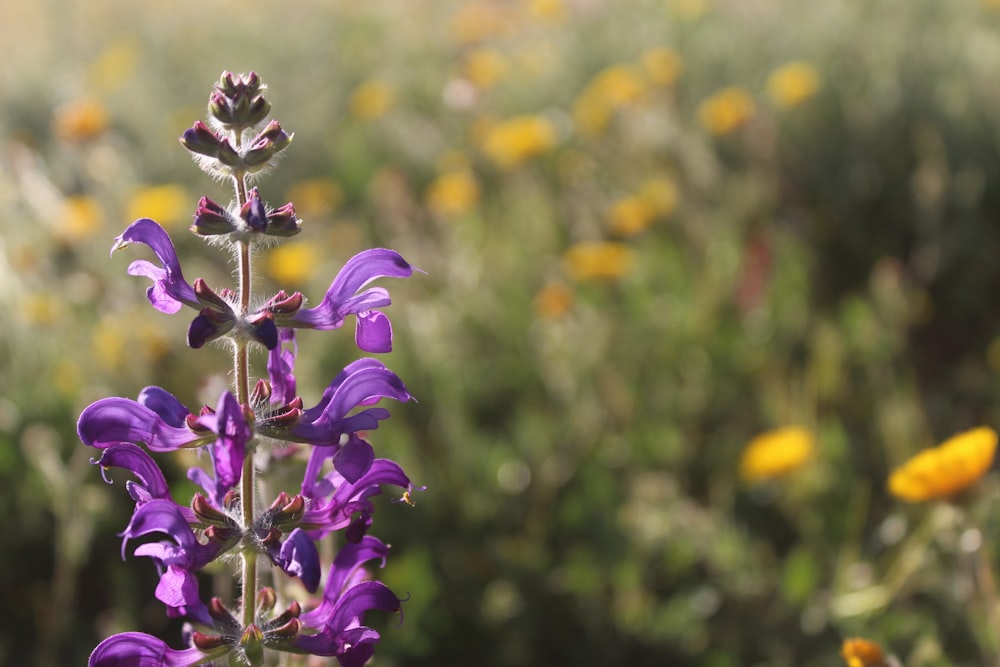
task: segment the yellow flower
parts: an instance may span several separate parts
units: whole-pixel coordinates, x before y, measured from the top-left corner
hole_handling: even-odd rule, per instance
[[[94,198],[86,195],[69,196],[64,201],[62,213],[59,219],[58,231],[61,236],[71,241],[89,237],[102,227],[103,213],[99,204]]]
[[[293,203],[298,217],[304,220],[329,216],[337,209],[343,198],[343,192],[334,180],[319,178],[301,181],[292,186],[288,193],[288,200]]]
[[[92,139],[106,131],[110,124],[110,116],[105,107],[100,101],[90,98],[81,98],[69,102],[59,107],[56,111],[53,124],[55,135],[61,139],[72,141],[83,141]]]
[[[785,64],[774,71],[769,77],[767,83],[767,93],[776,105],[782,108],[791,108],[796,107],[815,95],[820,85],[819,72],[809,63],[798,61]]]
[[[891,473],[888,483],[889,491],[899,499],[910,502],[947,498],[967,489],[977,482],[990,468],[997,444],[997,433],[989,427],[981,427],[955,435],[937,447],[927,449],[917,454]]]
[[[134,76],[141,54],[141,41],[136,37],[131,35],[112,42],[87,69],[87,77],[89,82],[93,87],[105,91],[112,91],[117,89]]]
[[[641,58],[643,68],[649,80],[654,84],[660,86],[668,86],[674,83],[680,76],[683,70],[683,61],[677,52],[667,47],[658,47],[645,52]]]
[[[613,203],[608,212],[608,221],[610,230],[617,234],[625,236],[632,236],[645,230],[653,221],[655,214],[639,197],[632,195],[618,199]]]
[[[848,667],[886,667],[888,663],[880,647],[876,643],[860,638],[846,638],[842,644],[841,653]]]
[[[313,275],[319,259],[319,254],[315,244],[304,242],[288,242],[270,250],[265,258],[264,267],[266,273],[277,283],[284,284],[300,285]]]
[[[393,89],[388,83],[378,80],[370,80],[358,86],[351,94],[348,104],[351,114],[360,120],[371,121],[384,115],[391,107],[395,99],[395,93]]]
[[[748,482],[757,482],[782,477],[799,469],[813,457],[816,447],[814,435],[808,430],[798,427],[785,427],[763,433],[752,439],[744,449],[740,463],[740,476]]]
[[[703,127],[714,135],[721,136],[731,133],[746,124],[753,116],[755,112],[755,104],[749,93],[743,89],[735,86],[731,86],[718,91],[702,102],[698,109],[698,118]]]
[[[482,48],[474,50],[466,57],[462,71],[464,78],[482,89],[489,88],[497,84],[508,71],[508,65],[506,59],[495,50]]]
[[[536,115],[525,115],[511,118],[498,123],[487,130],[483,140],[483,151],[500,168],[511,169],[531,158],[545,153],[555,146],[557,137],[555,126],[544,117]]]
[[[167,227],[191,221],[194,209],[194,204],[183,186],[176,184],[163,184],[154,186],[148,186],[135,190],[127,203],[126,212],[127,219],[150,218]]]
[[[465,170],[456,170],[439,175],[430,185],[426,194],[426,204],[433,213],[443,216],[458,215],[469,211],[477,204],[480,193],[479,185],[471,171]]]
[[[568,312],[573,303],[573,292],[563,283],[554,282],[546,285],[536,294],[534,301],[534,310],[537,316],[544,319],[554,319]]]
[[[529,0],[529,12],[532,18],[551,23],[562,23],[567,17],[568,11],[564,0]]]
[[[581,132],[588,135],[597,134],[605,129],[615,111],[638,101],[646,89],[646,83],[641,75],[632,67],[625,65],[613,65],[602,70],[594,76],[574,103],[573,112],[574,121]]]
[[[567,250],[564,255],[564,263],[571,277],[576,281],[593,280],[615,280],[627,274],[632,268],[635,262],[634,251],[626,244],[615,242],[588,242],[574,245]]]
[[[644,181],[639,188],[638,197],[654,214],[661,216],[667,216],[674,212],[678,205],[680,197],[676,184],[672,179],[666,176],[653,176]]]

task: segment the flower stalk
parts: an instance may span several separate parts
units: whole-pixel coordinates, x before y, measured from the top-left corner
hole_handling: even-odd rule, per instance
[[[163,387],[146,387],[136,399],[113,397],[94,402],[81,413],[77,430],[83,444],[99,451],[95,464],[126,469],[134,476],[125,487],[136,508],[123,534],[123,556],[132,540],[159,534],[161,542],[144,540],[132,553],[153,559],[161,573],[155,596],[165,605],[168,616],[188,618],[187,647],[176,651],[161,639],[138,633],[124,633],[104,639],[89,658],[91,667],[135,664],[153,667],[195,665],[223,659],[230,665],[272,665],[282,654],[334,656],[343,667],[360,667],[371,657],[380,635],[362,622],[370,610],[401,613],[401,599],[366,571],[372,560],[384,565],[389,547],[369,533],[375,511],[370,498],[387,486],[397,486],[408,504],[414,487],[397,463],[375,456],[374,447],[363,437],[390,415],[380,400],[408,401],[411,397],[403,382],[378,359],[363,357],[343,368],[311,408],[297,392],[294,369],[297,354],[296,329],[335,330],[354,317],[356,345],[366,353],[391,352],[393,328],[382,309],[391,303],[387,290],[368,284],[382,277],[408,278],[417,270],[394,251],[380,248],[362,252],[347,261],[317,305],[309,307],[305,295],[280,290],[254,307],[252,257],[259,248],[298,234],[302,229],[291,202],[272,210],[256,189],[248,189],[248,179],[264,173],[293,140],[273,119],[258,75],[224,73],[210,95],[208,122],[197,121],[179,140],[205,172],[231,180],[236,198],[227,207],[202,196],[195,210],[191,232],[229,248],[236,263],[237,286],[214,290],[202,279],[187,283],[172,240],[159,224],[147,217],[135,221],[115,240],[113,251],[136,242],[150,247],[157,261],[134,260],[127,271],[152,281],[146,296],[155,309],[172,315],[187,307],[196,312],[188,330],[187,345],[195,350],[214,340],[228,340],[233,354],[233,385],[214,405],[191,411]],[[267,483],[258,484],[254,453],[269,446],[297,449],[308,455],[300,488],[279,491],[271,502]],[[192,467],[187,477],[201,488],[188,505],[176,502],[153,456],[185,448],[205,449],[211,468]],[[231,550],[237,553],[240,597],[232,613],[220,597],[203,598],[196,573]],[[271,587],[260,587],[261,569],[269,564],[273,576],[297,577],[305,590],[321,597],[284,602]],[[335,533],[343,533],[343,545],[332,560],[321,592],[321,543]],[[255,347],[267,351],[266,369],[255,376],[250,353]],[[296,458],[280,457],[281,465]]]

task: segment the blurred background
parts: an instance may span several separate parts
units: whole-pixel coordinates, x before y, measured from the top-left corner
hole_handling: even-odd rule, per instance
[[[269,86],[274,117],[296,136],[279,169],[258,184],[271,206],[293,201],[305,231],[259,261],[262,289],[299,289],[316,303],[345,259],[371,245],[394,247],[428,274],[390,283],[396,349],[384,358],[420,402],[396,406],[371,441],[422,486],[414,508],[382,501],[372,532],[394,546],[383,577],[406,601],[404,623],[372,618],[384,635],[373,664],[386,666],[837,665],[844,636],[874,638],[910,665],[980,665],[997,651],[966,538],[972,525],[995,535],[996,483],[988,477],[968,507],[903,505],[884,491],[887,472],[915,452],[967,427],[998,423],[1000,279],[1000,1],[848,0],[812,4],[786,0],[298,0],[294,3],[90,0],[6,3],[0,13],[0,510],[6,518],[0,540],[0,664],[82,665],[95,643],[112,632],[143,629],[179,646],[179,630],[152,597],[156,575],[148,559],[120,560],[118,536],[132,511],[121,481],[107,486],[74,435],[77,414],[93,400],[160,384],[191,406],[214,402],[229,362],[221,348],[185,349],[187,318],[154,312],[145,299],[146,280],[124,274],[140,250],[107,256],[113,240],[135,217],[154,217],[173,234],[188,278],[231,285],[226,259],[185,231],[200,195],[226,202],[229,187],[205,178],[176,139],[203,116],[209,91],[223,70],[258,72]],[[343,364],[360,355],[344,331],[300,334],[299,388],[309,405]],[[755,435],[794,426],[803,445],[742,458]],[[184,461],[157,458],[183,485]]]

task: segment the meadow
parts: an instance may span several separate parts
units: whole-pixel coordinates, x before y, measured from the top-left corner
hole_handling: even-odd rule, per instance
[[[304,232],[259,260],[265,279],[319,298],[344,260],[366,247],[393,248],[426,273],[391,284],[395,349],[384,358],[418,400],[395,407],[371,440],[423,487],[412,507],[380,499],[377,532],[393,546],[382,578],[407,598],[403,625],[387,619],[373,666],[843,666],[843,640],[863,636],[908,667],[999,664],[1000,650],[998,479],[992,464],[1000,406],[1000,275],[1000,1],[846,0],[807,4],[788,0],[303,0],[285,4],[179,0],[169,3],[51,1],[0,8],[0,454],[0,510],[7,518],[0,551],[0,664],[80,665],[101,637],[137,628],[178,645],[180,628],[149,595],[157,576],[145,559],[121,559],[119,534],[130,516],[120,480],[108,486],[75,432],[80,410],[102,396],[134,396],[149,383],[167,388],[191,406],[209,402],[228,372],[224,353],[184,349],[186,321],[150,309],[142,280],[124,274],[130,258],[108,254],[115,237],[138,216],[154,218],[170,231],[191,275],[226,283],[213,249],[186,231],[199,198],[230,195],[200,175],[176,138],[204,114],[206,93],[222,71],[259,72],[282,125],[296,135],[281,164],[261,187],[272,202],[294,201]],[[318,395],[327,377],[357,356],[348,339],[301,337],[299,347],[314,363],[298,370],[299,386]],[[920,460],[915,455],[960,434],[965,438]],[[180,461],[167,474],[187,485]]]

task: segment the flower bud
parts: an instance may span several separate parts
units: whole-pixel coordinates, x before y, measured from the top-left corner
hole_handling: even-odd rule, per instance
[[[291,142],[293,136],[284,132],[278,122],[272,120],[265,128],[253,141],[243,157],[243,163],[248,172],[256,171],[268,164],[272,157],[287,147]]]
[[[207,197],[202,197],[194,214],[191,232],[204,236],[226,234],[235,231],[236,227],[232,214],[226,209]]]

